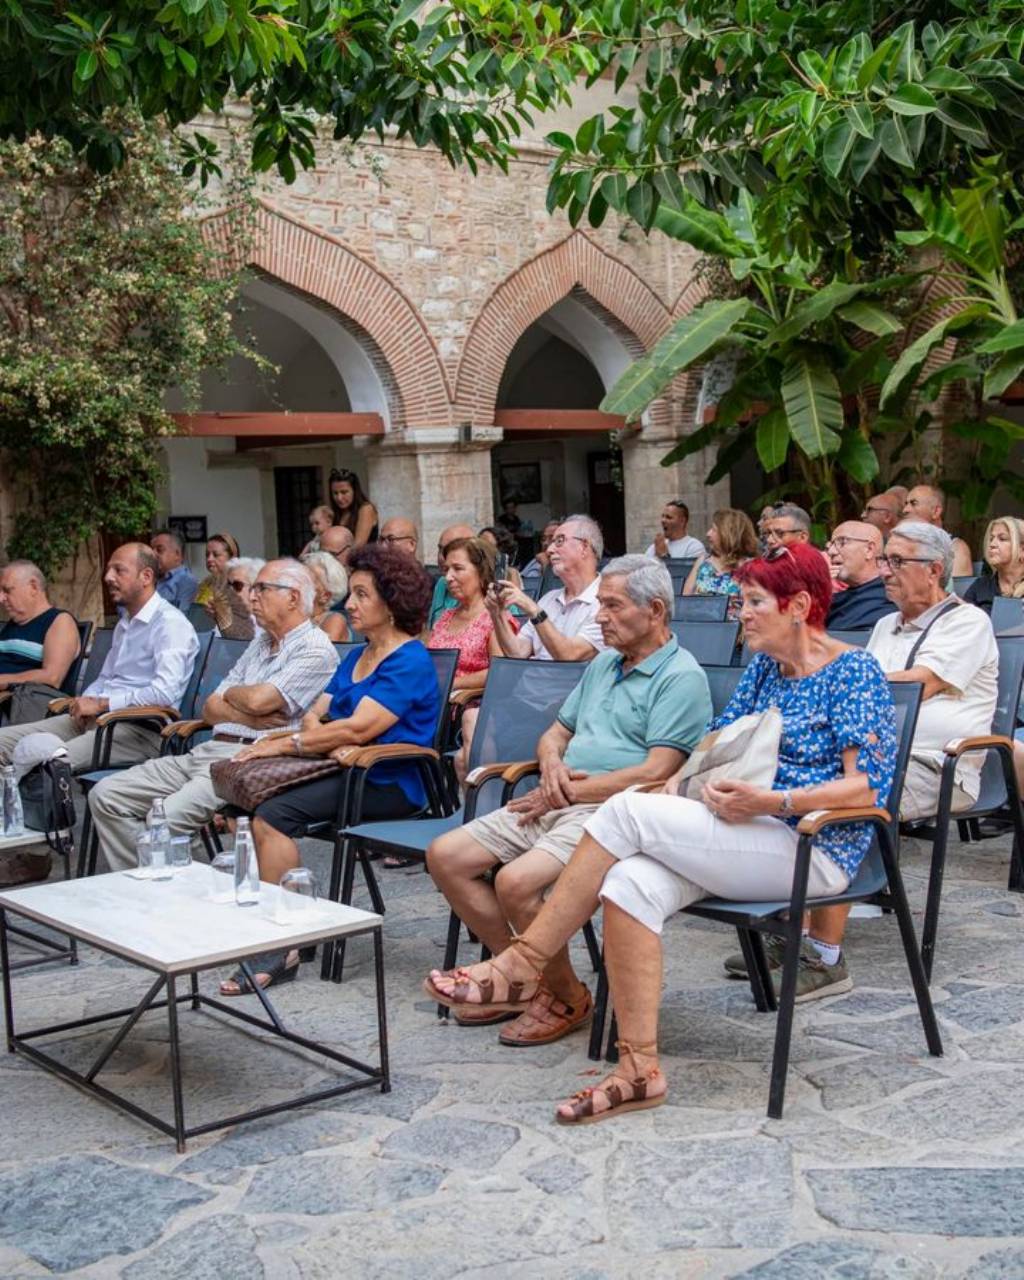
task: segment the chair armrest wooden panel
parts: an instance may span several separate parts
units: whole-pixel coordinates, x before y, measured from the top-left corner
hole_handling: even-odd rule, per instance
[[[458,689],[451,692],[448,700],[450,705],[465,707],[469,703],[480,698],[482,694],[482,690],[478,689],[474,690],[470,689]]]
[[[169,739],[173,737],[184,739],[203,729],[210,727],[204,719],[177,720],[164,726],[160,732],[162,738]]]
[[[48,713],[54,715],[64,713],[73,701],[72,697],[63,697],[51,700],[48,704]]]
[[[426,759],[438,761],[440,757],[436,749],[409,744],[395,743],[372,746],[340,748],[331,753],[332,758],[345,765],[367,769],[383,761],[409,759]]]
[[[891,816],[886,809],[865,806],[854,808],[819,810],[806,814],[799,822],[797,830],[801,835],[815,836],[822,830],[830,825],[858,821],[872,821],[887,825],[891,822]]]
[[[1013,743],[1011,739],[1003,735],[993,735],[989,734],[952,740],[945,745],[944,752],[949,757],[958,757],[968,751],[999,747],[1013,751]]]
[[[153,705],[140,705],[107,712],[97,717],[96,724],[99,729],[109,724],[125,721],[161,719],[168,723],[180,722],[180,711],[173,707]]]
[[[501,775],[504,782],[509,785],[514,785],[525,778],[539,772],[540,768],[539,760],[530,760],[511,764],[506,767]]]
[[[500,778],[507,782],[515,782],[535,771],[539,767],[536,761],[496,763],[484,766],[478,766],[467,774],[465,782],[466,788],[476,788],[493,779]]]

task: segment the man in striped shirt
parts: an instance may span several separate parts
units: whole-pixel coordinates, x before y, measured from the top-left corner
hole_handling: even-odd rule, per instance
[[[185,755],[160,758],[110,777],[93,789],[88,801],[102,849],[112,870],[136,865],[135,842],[154,800],[162,798],[172,833],[192,834],[210,820],[223,803],[213,790],[209,769],[213,762],[234,756],[243,746],[273,731],[299,729],[302,718],[325,687],[337,666],[337,653],[324,632],[311,624],[315,590],[309,570],[293,559],[268,561],[251,587],[252,611],[260,630],[229,674],[205,702],[202,716],[213,728],[212,738]]]

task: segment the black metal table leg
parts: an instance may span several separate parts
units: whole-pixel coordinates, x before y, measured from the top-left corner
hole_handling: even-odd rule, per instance
[[[174,1113],[174,1126],[177,1151],[182,1154],[185,1150],[185,1132],[179,1033],[177,1014],[176,982],[174,976],[169,974],[166,979],[168,1019],[172,1078],[172,1090]]]
[[[383,959],[383,943],[382,928],[378,926],[373,932],[373,942],[378,1024],[380,1065],[381,1075],[381,1093],[387,1093],[391,1091],[385,988],[385,979]]]
[[[6,1040],[9,1053],[15,1053],[14,1038],[14,1026],[12,993],[10,975],[11,971],[9,961],[6,911],[0,910],[0,965],[2,965],[2,978],[4,995]]]

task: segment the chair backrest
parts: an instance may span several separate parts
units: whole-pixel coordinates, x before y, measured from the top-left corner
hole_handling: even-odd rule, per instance
[[[743,668],[736,666],[717,666],[705,665],[703,669],[708,681],[712,704],[713,716],[717,717],[724,711],[744,673]]]
[[[76,621],[79,637],[79,649],[77,655],[70,665],[63,681],[60,686],[60,693],[66,696],[73,696],[77,693],[79,677],[85,662],[89,639],[92,633],[93,625],[91,621]]]
[[[998,634],[1009,629],[1024,626],[1024,598],[1008,597],[995,597],[992,603],[991,619],[994,631]]]
[[[660,562],[668,569],[673,585],[676,594],[681,594],[682,588],[686,581],[695,562],[693,558],[687,559],[664,558]]]
[[[537,601],[541,595],[542,579],[539,575],[531,575],[522,578],[522,591],[532,600]]]
[[[215,619],[211,615],[203,606],[193,603],[186,612],[186,616],[198,633],[212,631],[216,625]]]
[[[844,630],[843,629],[829,630],[827,634],[837,641],[861,648],[865,647],[872,634],[872,629]]]
[[[78,686],[78,693],[97,679],[111,647],[113,632],[113,628],[98,628],[93,635],[91,647],[86,661],[80,675]]]
[[[674,600],[673,620],[703,622],[725,622],[730,597],[726,595],[705,594],[686,596],[676,596]]]
[[[956,595],[962,597],[977,579],[977,575],[972,574],[970,575],[959,575],[953,577],[953,590]]]
[[[200,677],[192,699],[192,713],[186,713],[196,717],[201,716],[204,703],[229,673],[249,645],[251,641],[212,636],[208,640],[208,649]]]
[[[698,622],[674,620],[669,624],[681,647],[689,651],[700,665],[731,666],[739,631],[739,622]]]
[[[587,663],[495,658],[491,662],[471,746],[468,763],[469,770],[481,765],[534,759],[540,737],[554,723],[559,709],[586,670]],[[481,788],[476,814],[482,815],[500,803],[502,785],[498,783]]]
[[[198,636],[199,646],[185,691],[180,702],[180,709],[183,718],[191,718],[198,714],[196,707],[196,702],[201,681],[211,645],[215,637],[210,631]]]

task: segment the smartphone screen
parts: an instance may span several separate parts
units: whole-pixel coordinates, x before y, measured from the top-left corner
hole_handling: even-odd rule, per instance
[[[495,576],[497,581],[501,582],[508,579],[510,566],[508,553],[504,552],[498,552],[496,558]]]

